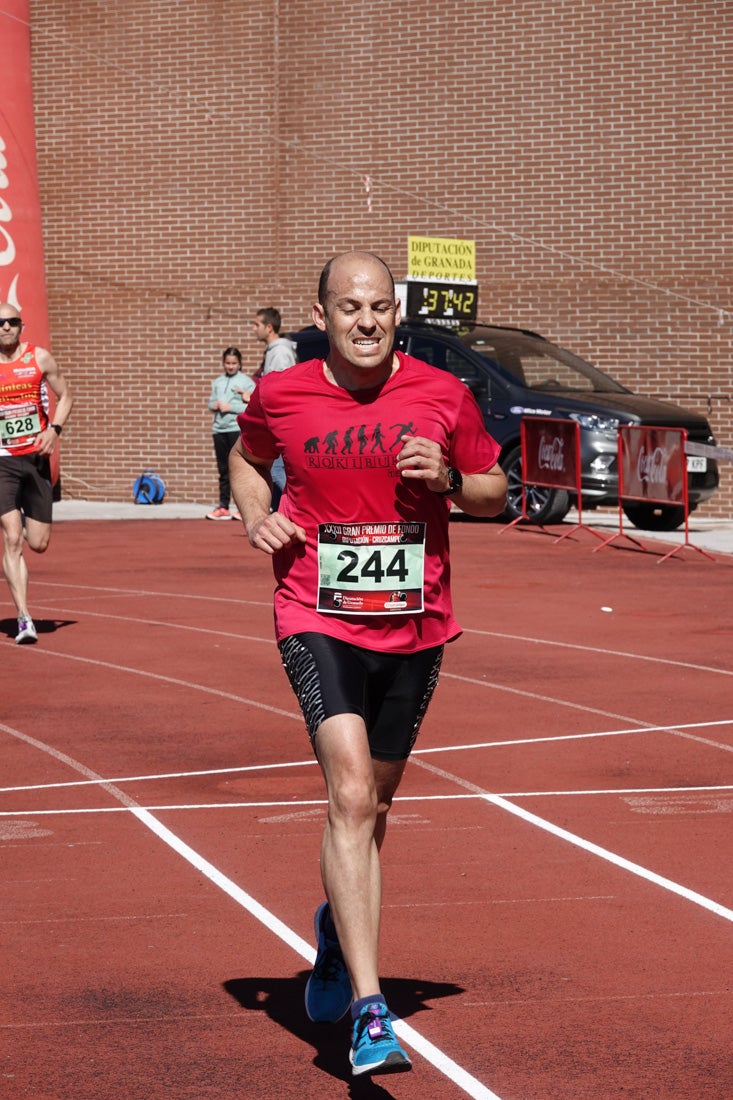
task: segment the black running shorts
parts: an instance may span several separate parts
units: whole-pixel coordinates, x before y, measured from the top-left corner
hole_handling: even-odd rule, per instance
[[[442,645],[406,655],[376,652],[315,632],[287,636],[279,645],[284,667],[302,710],[311,741],[315,745],[316,730],[323,721],[338,714],[351,713],[360,715],[365,721],[372,758],[386,760],[406,759],[412,749],[437,682],[444,649]]]
[[[52,514],[53,492],[48,458],[34,453],[26,455],[0,456],[0,516],[19,509],[28,517],[42,523],[52,523]]]

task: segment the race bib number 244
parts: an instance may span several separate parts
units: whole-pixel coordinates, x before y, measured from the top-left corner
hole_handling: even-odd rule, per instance
[[[392,522],[385,523],[338,524],[334,523],[320,524],[318,532],[318,611],[332,614],[389,615],[421,612],[423,608],[425,537],[425,523]]]

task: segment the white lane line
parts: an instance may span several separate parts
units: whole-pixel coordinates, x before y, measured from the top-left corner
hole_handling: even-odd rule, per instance
[[[733,746],[683,733],[683,727],[662,726],[645,723],[640,719],[590,706],[532,692],[505,684],[491,682],[450,672],[440,672],[441,676],[492,689],[559,706],[564,706],[588,714],[597,714],[607,718],[614,718],[616,722],[637,723],[639,730],[631,729],[630,733],[652,730],[665,730],[673,736],[687,738],[726,751],[733,751]],[[182,680],[145,669],[136,669],[109,661],[102,661],[89,657],[80,657],[72,653],[61,653],[44,650],[39,656],[48,657],[94,665],[98,668],[111,669],[115,672],[128,672],[148,679],[176,685],[250,706],[302,723],[303,719],[299,712],[291,711],[242,695],[238,695],[191,681]],[[415,749],[413,757],[429,751],[455,751],[459,749],[483,748],[481,744],[432,749]],[[580,737],[606,737],[619,735],[623,730],[604,734],[581,734]],[[524,741],[506,741],[504,745],[524,744]],[[730,725],[730,719],[720,719],[719,725]],[[503,742],[485,742],[489,745],[500,744]],[[533,739],[529,738],[525,744],[532,744]],[[562,738],[548,738],[553,741]]]
[[[38,580],[34,582],[34,588],[42,588],[72,590],[76,592],[90,592],[90,599],[99,593],[105,593],[123,596],[138,597],[157,597],[171,600],[180,603],[184,601],[231,604],[259,606],[272,610],[272,596],[265,600],[256,600],[231,597],[219,597],[208,595],[196,595],[188,593],[171,592],[154,590],[134,589],[106,586],[95,586]],[[175,623],[170,622],[166,624],[173,628],[177,627]],[[47,610],[54,610],[51,605]]]
[[[537,827],[614,865],[667,890],[733,923],[733,909],[728,908],[688,888],[650,870],[548,821],[499,796],[486,794],[485,800]]]
[[[402,903],[385,903],[383,908],[396,909],[430,909],[471,908],[475,907],[537,905],[576,903],[581,902],[618,900],[618,894],[608,894],[606,895],[579,895],[562,897],[552,896],[547,897],[481,898],[460,901],[453,898],[445,901],[413,901]]]
[[[212,882],[303,958],[310,966],[314,965],[316,953],[312,946],[171,831],[121,790],[106,782],[91,770],[69,756],[40,741],[4,725],[5,730],[20,740],[48,754],[88,777],[95,777],[113,798],[117,799],[136,816],[138,820]],[[499,1096],[491,1091],[412,1027],[401,1020],[395,1020],[395,1030],[402,1040],[474,1100],[502,1100]]]
[[[582,645],[563,641],[470,628],[463,628],[463,634],[481,637],[489,637],[535,645],[569,649],[638,661],[644,661],[729,676],[733,675],[733,670],[626,651],[619,651],[604,647]],[[126,596],[156,597],[173,600],[179,603],[185,600],[193,601],[220,602],[230,604],[272,607],[272,600],[249,600],[238,598],[202,596],[183,593],[173,593],[164,591],[81,585],[47,581],[35,581],[34,587],[56,589],[68,589],[79,592],[108,593]],[[170,621],[155,623],[173,629],[180,629],[179,624]],[[101,617],[124,618],[117,616],[107,616],[103,613],[94,613]],[[271,642],[273,640],[259,637],[252,640]],[[53,605],[45,608],[50,611],[55,610]],[[133,620],[145,623],[150,620]]]
[[[128,813],[134,809],[144,809],[147,813],[175,811],[181,812],[203,810],[264,809],[311,806],[327,806],[326,800],[319,800],[292,802],[285,803],[281,801],[266,802],[238,802],[183,804],[159,804],[143,806],[131,801],[132,805],[118,805],[87,807],[0,811],[0,819],[20,817],[31,818],[54,816],[80,816],[94,814],[111,814]],[[475,799],[476,795],[452,796],[456,798]],[[100,781],[107,790],[111,785]]]
[[[662,1000],[670,1000],[694,998],[708,998],[721,997],[730,998],[730,988],[716,990],[697,990],[685,989],[681,991],[620,994],[589,996],[549,996],[545,998],[509,998],[498,1000],[486,1000],[475,1002],[465,1002],[468,1007],[496,1006],[500,1009],[508,1005],[540,1005],[544,1006],[578,1004],[612,1004],[616,1002],[652,1002]]]
[[[733,719],[724,719],[671,726],[667,725],[643,725],[637,727],[566,735],[468,743],[414,749],[412,756],[424,756],[457,751],[466,751],[592,739],[653,732],[673,732],[680,735],[682,731],[718,726],[733,726]],[[222,775],[234,775],[256,772],[263,772],[289,768],[312,767],[317,763],[313,756],[302,760],[185,771],[106,777],[104,781],[112,783],[130,783]],[[97,785],[98,780],[79,780],[40,784],[30,784],[0,787],[0,793],[7,793],[37,790],[47,790]],[[507,798],[524,795],[565,793],[569,794],[634,793],[654,791],[704,790],[717,788],[697,787],[679,788],[648,788],[617,791],[513,792],[503,792]],[[695,738],[711,745],[733,751],[733,746],[726,745]],[[300,718],[294,712],[293,718]],[[0,722],[0,731],[4,728]]]
[[[231,767],[164,773],[158,773],[130,776],[107,777],[104,781],[112,783],[132,783],[173,779],[183,779],[221,775],[234,775],[244,773],[274,771],[280,769],[313,766],[317,763],[314,757],[307,760]],[[0,793],[5,793],[36,790],[47,790],[98,785],[98,780],[81,780],[10,787],[0,787]],[[0,730],[5,728],[0,722]]]
[[[250,698],[205,685],[157,673],[144,669],[131,667],[87,657],[45,650],[36,652],[38,656],[49,656],[104,668],[117,672],[129,673],[138,676],[200,692],[240,703],[302,723],[303,719],[300,712],[290,711]]]
[[[733,784],[691,787],[595,789],[501,792],[493,792],[492,796],[506,799],[583,797],[681,794],[688,795],[733,791]],[[135,802],[134,806],[152,812],[175,811],[179,812],[242,809],[284,809],[291,811],[312,806],[327,807],[327,798],[306,800],[274,800],[177,803],[161,803],[145,805]],[[0,811],[0,819],[4,818],[122,813],[129,812],[130,806],[114,806],[64,807],[47,809],[29,808]],[[393,804],[465,801],[483,800],[488,792],[478,791],[474,793],[429,795],[425,794],[396,796]],[[279,822],[289,818],[303,821],[309,814],[298,812],[278,817]],[[95,785],[104,787],[118,781],[100,779]]]
[[[497,691],[501,691],[542,702],[600,716],[630,723],[638,722],[640,727],[645,731],[649,724],[629,716],[550,696],[513,687],[500,683],[441,671],[441,678],[446,677]],[[708,741],[701,738],[692,737],[688,734],[676,733],[676,726],[664,727],[674,736],[691,739],[728,751],[732,751],[731,746],[721,743]],[[726,720],[722,724],[729,724]],[[655,726],[651,728],[660,728]]]
[[[630,860],[566,830],[516,805],[505,798],[476,788],[473,794],[459,795],[398,798],[395,802],[420,801],[449,801],[481,799],[509,812],[571,844],[702,907],[725,919],[733,922],[733,910]],[[0,817],[100,814],[126,812],[150,814],[150,809],[140,807],[125,795],[125,805],[117,807],[10,811],[0,812]],[[157,806],[153,808],[156,812],[199,810],[242,809],[326,805],[322,799],[296,803],[271,802],[247,803],[228,803]],[[424,767],[460,785],[472,788],[474,785],[424,763]],[[100,782],[113,794],[115,789],[100,778]],[[586,792],[591,793],[619,793],[615,792]],[[711,789],[732,789],[728,787]],[[701,788],[706,791],[712,788]]]
[[[418,761],[418,766],[455,783],[479,796],[485,801],[553,835],[558,838],[685,899],[733,923],[733,910],[630,860],[581,837],[526,810],[503,797],[487,791],[470,782],[434,766],[425,761]]]
[[[466,743],[455,745],[444,745],[431,748],[422,748],[413,750],[413,754],[424,755],[457,751],[469,751],[479,749],[486,749],[569,741],[594,739],[654,732],[668,732],[685,736],[682,731],[720,726],[733,726],[733,718],[691,723],[676,725],[657,725],[641,723],[634,727],[574,734],[471,743]],[[700,738],[693,738],[718,747],[733,751],[733,746]]]
[[[485,679],[441,671],[440,675],[441,679],[448,678],[497,691],[501,691],[535,701],[564,707],[626,723],[636,723],[638,720],[630,716],[563,699]],[[645,723],[639,722],[640,727],[645,728]]]
[[[0,920],[0,926],[8,925],[13,927],[31,925],[42,925],[114,923],[132,923],[138,921],[147,922],[153,920],[171,920],[175,919],[190,920],[191,914],[184,912],[175,912],[173,913],[147,913],[124,915],[116,915],[93,917],[84,917],[74,916],[58,918],[51,918]]]
[[[312,966],[315,961],[315,949],[261,905],[155,818],[143,809],[133,809],[133,813],[145,825],[174,850],[299,954]],[[402,1020],[395,1020],[394,1031],[412,1048],[475,1100],[500,1100],[497,1096],[413,1028]]]
[[[137,806],[129,806],[129,811],[159,838],[219,888],[270,930],[312,966],[315,961],[315,949],[249,894],[235,883],[153,816],[149,811]]]
[[[0,1030],[9,1032],[24,1030],[36,1030],[82,1028],[87,1029],[95,1027],[106,1029],[112,1025],[127,1025],[152,1024],[154,1029],[177,1024],[181,1021],[217,1020],[232,1025],[232,1016],[225,1012],[211,1013],[167,1013],[165,1017],[158,1015],[113,1016],[105,1014],[104,1018],[75,1018],[60,1020],[25,1021],[0,1024]]]
[[[252,635],[188,624],[178,622],[131,616],[115,615],[108,613],[94,612],[87,609],[72,608],[55,605],[51,608],[41,604],[34,604],[34,608],[42,609],[54,613],[56,618],[62,615],[83,615],[88,618],[100,618],[113,621],[173,629],[177,632],[186,631],[197,633],[213,635],[223,638],[260,643],[270,646],[277,645],[273,636]],[[231,601],[234,603],[243,601]],[[36,610],[36,618],[39,618]],[[266,606],[271,607],[271,603]]]
[[[619,651],[597,646],[589,646],[561,641],[467,628],[464,628],[464,634],[496,638],[543,646],[561,648],[602,655],[666,665],[727,676],[733,676],[733,669],[709,666],[667,658],[659,657],[624,651]]]

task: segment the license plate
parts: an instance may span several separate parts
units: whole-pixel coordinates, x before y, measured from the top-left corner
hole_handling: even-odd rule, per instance
[[[687,457],[687,471],[691,473],[705,473],[707,470],[707,458],[703,456],[689,455]]]

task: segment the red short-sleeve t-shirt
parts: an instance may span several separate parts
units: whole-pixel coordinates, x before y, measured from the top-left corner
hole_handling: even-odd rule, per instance
[[[397,369],[380,387],[352,392],[332,384],[325,376],[323,360],[312,360],[262,378],[238,421],[245,450],[260,459],[284,458],[288,484],[279,509],[307,531],[307,543],[277,553],[273,560],[276,581],[275,618],[277,640],[298,632],[315,631],[375,650],[406,653],[444,643],[461,632],[453,616],[450,586],[448,500],[432,492],[422,482],[401,478],[395,465],[403,435],[419,435],[439,442],[446,462],[467,474],[485,472],[497,462],[500,447],[485,430],[482,415],[471,392],[453,376],[399,352]]]

